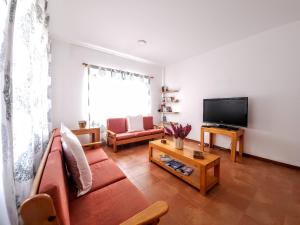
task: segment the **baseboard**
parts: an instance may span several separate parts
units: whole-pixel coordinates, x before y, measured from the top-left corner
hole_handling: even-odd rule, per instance
[[[261,157],[257,156],[247,153],[243,153],[243,156],[251,158],[254,158],[263,161],[271,163],[282,166],[289,168],[300,170],[300,167],[298,166],[292,165],[285,163],[279,162],[274,160],[268,159]],[[217,145],[213,145],[213,148],[216,148],[223,151],[228,151],[230,152],[231,150],[227,148],[222,147]],[[199,141],[187,138],[185,139],[191,142],[196,143],[200,145],[202,143]],[[209,146],[207,145],[209,144],[205,143],[205,147]]]

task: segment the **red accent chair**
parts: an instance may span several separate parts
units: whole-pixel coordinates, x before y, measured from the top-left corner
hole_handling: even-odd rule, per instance
[[[153,124],[153,117],[151,116],[144,116],[143,119],[144,130],[140,131],[130,132],[128,132],[127,127],[127,119],[125,118],[111,118],[107,120],[107,141],[108,145],[112,145],[115,153],[117,150],[117,146],[120,145],[130,143],[137,142],[145,140],[159,139],[164,137],[164,129],[157,126]]]

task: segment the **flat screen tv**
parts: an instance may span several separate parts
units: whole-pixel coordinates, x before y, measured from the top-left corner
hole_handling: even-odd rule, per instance
[[[247,127],[248,123],[248,97],[238,97],[234,98],[226,98],[204,99],[203,102],[203,122],[216,124],[219,125],[231,125],[236,126]]]

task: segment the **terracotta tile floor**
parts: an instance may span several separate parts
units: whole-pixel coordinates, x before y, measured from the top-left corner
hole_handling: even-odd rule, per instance
[[[148,162],[148,145],[145,141],[144,143],[133,144],[121,146],[117,153],[113,153],[111,147],[104,147],[107,154],[115,161],[128,177],[145,195],[148,200],[152,202],[159,200],[164,200],[168,202],[170,209],[167,215],[162,218],[160,224],[181,225],[228,225],[300,225],[300,171],[251,158],[244,157],[242,163],[234,163],[230,161],[230,156],[229,152],[213,149],[212,153],[216,154],[221,156],[221,178],[220,185],[214,187],[206,196],[202,196],[198,191],[186,183],[154,164]],[[185,144],[199,149],[198,145],[192,142],[187,142]]]

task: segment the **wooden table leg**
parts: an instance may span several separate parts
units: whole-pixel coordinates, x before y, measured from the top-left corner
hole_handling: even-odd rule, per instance
[[[204,152],[204,130],[205,129],[201,128],[201,151]]]
[[[213,133],[209,133],[209,148],[213,148]]]
[[[242,157],[244,149],[244,135],[241,135],[239,139],[239,161],[242,161]]]
[[[221,182],[220,181],[220,159],[218,162],[214,167],[214,175],[217,179],[217,183]]]
[[[236,160],[236,151],[237,143],[237,139],[236,137],[232,137],[231,142],[231,159],[234,163]]]
[[[152,153],[153,149],[152,146],[149,145],[148,150],[149,148],[149,162],[151,162],[152,157]]]
[[[202,195],[205,195],[206,194],[207,180],[207,174],[206,174],[207,172],[205,167],[202,167],[200,170],[200,191]]]

